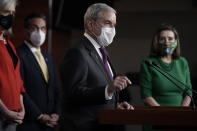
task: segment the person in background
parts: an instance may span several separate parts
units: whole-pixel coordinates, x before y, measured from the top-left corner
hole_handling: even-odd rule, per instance
[[[55,67],[52,60],[51,56],[44,51],[41,47],[44,43],[47,31],[46,23],[46,19],[45,15],[41,14],[34,13],[27,16],[24,21],[25,35],[25,39],[22,45],[16,49],[20,57],[21,61],[21,74],[24,82],[24,86],[26,90],[26,94],[24,97],[24,103],[26,110],[27,108],[24,123],[18,127],[17,126],[17,131],[50,131],[54,130],[54,128],[58,123],[60,111],[60,98],[59,83],[56,74]]]
[[[116,76],[115,71],[110,61],[106,47],[111,44],[115,35],[116,17],[116,11],[111,7],[103,3],[97,3],[89,6],[84,16],[84,25],[85,31],[83,36],[81,40],[68,51],[65,56],[61,68],[61,77],[63,84],[64,100],[62,112],[63,112],[63,120],[61,126],[62,131],[112,131],[119,128],[114,126],[106,125],[102,125],[98,123],[98,111],[104,109],[113,109],[117,108],[122,109],[134,109],[129,103],[125,102],[119,103],[118,98],[118,93],[132,83],[126,76]]]
[[[151,46],[150,56],[142,61],[141,65],[140,74],[140,84],[142,93],[142,97],[145,105],[150,106],[189,106],[191,101],[192,91],[191,92],[192,87],[190,79],[190,73],[188,63],[185,58],[181,56],[180,51],[180,45],[179,36],[177,30],[172,25],[166,24],[162,24],[160,28],[156,32],[153,38]],[[186,87],[180,83],[182,82],[189,86]]]
[[[21,124],[23,121],[25,111],[23,103],[23,94],[25,91],[23,87],[23,83],[20,74],[20,61],[16,52],[15,48],[10,39],[10,36],[8,31],[12,26],[15,13],[15,9],[17,2],[16,0],[0,0],[0,130],[3,131],[15,131],[16,129],[16,125]]]

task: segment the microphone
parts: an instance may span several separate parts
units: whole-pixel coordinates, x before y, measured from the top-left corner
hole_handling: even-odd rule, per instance
[[[174,84],[175,84],[177,88],[179,88],[182,92],[187,94],[191,99],[193,105],[193,109],[194,111],[196,107],[192,96],[186,92],[188,91],[186,90],[191,90],[192,92],[197,94],[197,91],[194,90],[190,88],[189,87],[188,85],[184,83],[180,80],[171,74],[172,73],[167,72],[161,68],[161,66],[154,62],[150,61],[145,61],[145,65],[146,63],[147,65],[152,67],[158,71],[159,72],[170,81]],[[185,87],[185,89],[184,89],[177,84],[177,83],[172,80],[173,79]]]
[[[153,66],[152,61],[147,61],[146,59],[145,64],[147,64],[149,66]]]
[[[160,69],[164,72],[166,73],[174,79],[179,82],[183,85],[185,86],[186,90],[187,92],[187,90],[191,90],[193,92],[197,94],[197,91],[194,90],[190,88],[189,87],[188,85],[184,83],[180,80],[171,74],[163,70],[160,65],[159,65],[154,62],[152,62],[152,64]]]

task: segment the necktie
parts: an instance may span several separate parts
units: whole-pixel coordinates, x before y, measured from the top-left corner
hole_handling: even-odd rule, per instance
[[[43,73],[44,77],[47,83],[49,78],[47,67],[47,66],[40,51],[36,51],[35,53],[38,59],[38,62]]]
[[[99,49],[103,57],[103,62],[108,75],[112,81],[113,79],[113,78],[112,74],[110,70],[110,68],[108,64],[108,60],[109,58],[107,50],[106,51],[105,47],[103,47],[99,48]]]

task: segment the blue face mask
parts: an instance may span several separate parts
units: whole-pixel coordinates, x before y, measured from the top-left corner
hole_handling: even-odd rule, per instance
[[[0,15],[0,27],[2,27],[2,28],[7,30],[12,27],[13,23],[14,16],[12,15],[8,15],[6,16]]]
[[[160,43],[161,53],[163,56],[172,55],[177,46],[177,42],[163,42],[165,43]]]

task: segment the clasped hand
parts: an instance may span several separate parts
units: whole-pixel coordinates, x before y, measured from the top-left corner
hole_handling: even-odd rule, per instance
[[[47,125],[45,126],[54,127],[57,125],[58,125],[59,115],[55,114],[47,115],[49,114],[43,114],[43,116],[39,119],[41,123]]]

